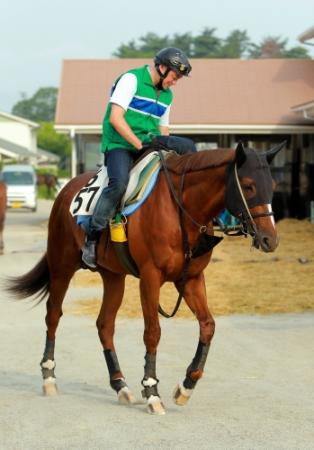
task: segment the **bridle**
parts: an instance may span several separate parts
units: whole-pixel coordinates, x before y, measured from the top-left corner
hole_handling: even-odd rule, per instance
[[[230,212],[240,221],[240,227],[236,233],[229,233],[228,230],[224,230],[225,234],[236,236],[241,235],[250,236],[254,239],[256,239],[258,232],[254,219],[264,217],[274,216],[273,211],[259,213],[257,214],[251,214],[248,204],[243,192],[239,178],[237,165],[234,161],[234,174],[235,184],[243,205],[240,209],[239,214]],[[184,207],[174,188],[172,181],[165,162],[163,154],[161,149],[163,145],[159,143],[159,148],[157,148],[161,162],[167,181],[169,188],[178,207],[182,214],[189,218],[189,219],[199,230],[199,234],[206,233],[208,229],[207,225],[198,223],[189,213]],[[183,189],[184,177],[185,173],[183,172],[181,179],[181,190]]]
[[[257,228],[254,219],[262,217],[268,217],[274,215],[273,211],[255,214],[251,214],[239,180],[238,172],[236,163],[234,163],[234,171],[235,183],[239,193],[244,207],[244,210],[235,216],[240,220],[240,226],[239,233],[236,233],[237,236],[241,234],[247,236],[249,235],[255,240],[258,234]]]

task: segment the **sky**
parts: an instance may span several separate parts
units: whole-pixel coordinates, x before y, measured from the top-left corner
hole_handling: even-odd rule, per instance
[[[54,0],[50,2],[46,0],[12,0],[6,1],[0,0],[1,9],[0,22],[0,112],[10,112],[15,103],[21,99],[22,92],[29,98],[41,87],[59,86],[62,63],[63,59],[110,59],[121,44],[126,44],[132,40],[139,42],[139,38],[152,31],[159,36],[172,36],[176,33],[181,34],[189,32],[194,36],[201,33],[206,28],[216,28],[216,36],[222,39],[235,29],[246,30],[250,39],[258,45],[266,36],[274,36],[288,39],[288,47],[301,45],[297,39],[299,35],[314,25],[313,10],[314,4],[313,0],[258,0],[158,0],[153,2],[146,0],[83,0]],[[314,47],[305,46],[309,51],[314,59]]]

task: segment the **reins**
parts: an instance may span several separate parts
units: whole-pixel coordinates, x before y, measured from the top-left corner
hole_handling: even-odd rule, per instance
[[[176,202],[179,207],[179,216],[180,224],[182,232],[182,243],[184,258],[184,262],[181,276],[179,281],[178,290],[179,294],[174,308],[171,315],[164,311],[160,304],[158,306],[158,310],[160,314],[166,318],[174,317],[180,306],[183,297],[184,289],[186,282],[188,270],[190,262],[192,255],[190,247],[188,242],[188,238],[185,224],[183,216],[182,204],[177,196],[170,176],[168,170],[165,165],[163,165],[168,185],[174,197]],[[184,173],[181,178],[179,194],[182,201],[182,197],[184,182]]]
[[[163,155],[162,150],[158,148],[159,155],[169,189],[179,209],[179,217],[182,234],[182,245],[184,257],[184,262],[181,276],[178,283],[179,285],[178,289],[179,295],[173,311],[171,314],[166,313],[160,305],[158,306],[158,310],[161,315],[167,318],[171,318],[175,315],[179,308],[183,297],[184,289],[186,283],[189,265],[192,257],[192,251],[189,245],[187,232],[184,218],[184,214],[190,219],[192,223],[198,227],[200,233],[206,233],[208,226],[200,224],[196,221],[193,218],[184,207],[182,203],[182,197],[184,185],[185,171],[182,172],[179,190],[179,197],[177,194]]]
[[[204,225],[200,224],[196,221],[194,219],[184,207],[182,203],[178,197],[175,189],[168,169],[163,155],[162,150],[158,149],[159,156],[161,161],[162,168],[164,169],[165,176],[170,190],[174,198],[174,199],[178,206],[180,211],[189,218],[192,223],[197,227],[198,227],[200,233],[205,233],[207,230],[207,225]],[[182,176],[184,179],[185,173],[185,172],[183,172]]]

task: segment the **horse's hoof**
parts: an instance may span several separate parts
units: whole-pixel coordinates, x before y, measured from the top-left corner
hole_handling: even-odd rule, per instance
[[[148,399],[147,402],[147,411],[149,414],[156,415],[164,415],[165,413],[165,409],[163,404],[158,396],[151,395]]]
[[[179,406],[185,406],[189,399],[192,394],[193,390],[184,388],[182,385],[178,384],[175,389],[173,395],[173,397],[174,403],[178,405]]]
[[[56,384],[55,381],[45,382],[47,381],[45,381],[42,388],[43,388],[43,394],[50,397],[58,395],[58,389]]]
[[[126,386],[122,388],[121,388],[118,393],[118,400],[120,404],[129,405],[135,404],[136,402],[136,400],[134,396],[127,386]]]

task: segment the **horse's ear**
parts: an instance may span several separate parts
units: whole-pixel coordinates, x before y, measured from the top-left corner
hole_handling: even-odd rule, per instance
[[[244,163],[246,160],[246,155],[244,149],[244,147],[242,141],[240,141],[237,146],[236,148],[235,155],[235,162],[237,165],[237,167],[241,167]]]
[[[276,155],[280,150],[286,146],[287,141],[286,140],[272,148],[268,151],[265,154],[266,157],[269,164],[270,164]]]

